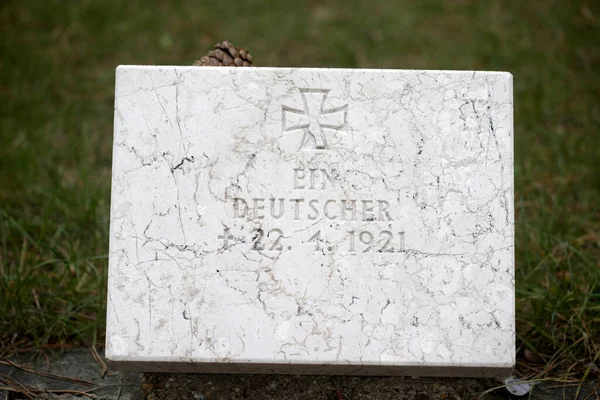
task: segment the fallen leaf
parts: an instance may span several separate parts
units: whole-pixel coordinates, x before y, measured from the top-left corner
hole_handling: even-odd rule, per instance
[[[149,383],[143,383],[142,385],[142,389],[146,392],[150,392],[153,388],[154,387],[153,384]]]

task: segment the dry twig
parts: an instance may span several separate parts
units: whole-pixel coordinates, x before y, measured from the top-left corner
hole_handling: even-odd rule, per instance
[[[94,346],[90,346],[90,350],[95,361],[100,365],[101,369],[101,378],[105,376],[108,370],[107,366],[103,359],[102,358],[98,353]]]

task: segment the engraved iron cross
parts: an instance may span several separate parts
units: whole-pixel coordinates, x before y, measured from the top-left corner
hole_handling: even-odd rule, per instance
[[[341,129],[346,123],[348,105],[327,109],[324,108],[327,96],[330,90],[326,89],[312,89],[304,88],[299,90],[302,97],[304,108],[300,109],[293,108],[286,106],[282,106],[283,128],[284,133],[301,129],[304,133],[299,150],[322,150],[329,149],[328,142],[323,128],[335,130]]]

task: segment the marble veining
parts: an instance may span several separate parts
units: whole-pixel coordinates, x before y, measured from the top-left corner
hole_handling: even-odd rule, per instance
[[[106,355],[116,366],[149,370],[240,372],[503,376],[513,367],[515,350],[514,277],[513,133],[512,75],[498,72],[331,69],[123,66],[117,68],[111,212]]]

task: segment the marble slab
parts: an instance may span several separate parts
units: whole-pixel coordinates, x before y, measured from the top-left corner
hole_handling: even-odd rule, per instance
[[[477,376],[506,376],[515,362],[513,152],[512,75],[503,72],[141,66],[121,66],[117,68],[111,214],[106,355],[115,367],[154,371]]]

